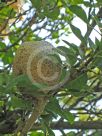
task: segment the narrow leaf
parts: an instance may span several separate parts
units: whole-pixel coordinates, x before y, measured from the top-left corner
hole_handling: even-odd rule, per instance
[[[81,19],[86,23],[88,23],[88,21],[85,11],[84,12],[83,8],[80,8],[82,7],[75,5],[73,5],[68,8]]]
[[[71,24],[70,25],[70,26],[72,30],[72,31],[76,36],[77,37],[86,45],[86,42],[84,38],[81,33],[80,29]]]
[[[82,74],[75,79],[73,80],[69,83],[68,83],[66,87],[69,89],[83,90],[83,89],[87,88],[87,74],[85,73],[83,74]]]

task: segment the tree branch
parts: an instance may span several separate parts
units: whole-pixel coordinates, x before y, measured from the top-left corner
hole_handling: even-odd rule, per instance
[[[67,123],[69,122],[61,122],[56,125],[56,122],[55,122],[50,125],[51,129],[55,130],[66,129],[102,129],[102,121],[77,121],[72,124]],[[37,124],[35,124],[32,129],[33,130],[41,130],[42,129],[41,125]]]

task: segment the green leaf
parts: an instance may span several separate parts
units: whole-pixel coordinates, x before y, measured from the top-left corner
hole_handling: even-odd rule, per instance
[[[68,111],[66,111],[62,110],[57,99],[53,98],[51,100],[46,107],[48,111],[54,112],[54,113],[59,115],[63,117],[64,119],[68,120],[69,123],[73,123],[74,120],[74,116]]]
[[[50,18],[54,20],[56,20],[57,19],[60,12],[59,13],[59,8],[55,8],[50,14]]]
[[[60,106],[58,102],[59,101],[54,98],[53,97],[46,107],[47,109],[47,110],[51,111],[60,115],[62,112]]]
[[[40,132],[33,132],[29,135],[32,136],[44,136],[44,133]]]
[[[6,47],[5,43],[0,41],[0,50],[2,50],[6,48]]]
[[[4,101],[0,101],[0,107],[4,106]]]
[[[58,38],[59,33],[57,31],[52,33],[52,38],[54,39]]]
[[[55,8],[54,10],[50,11],[47,9],[45,10],[43,14],[49,18],[53,20],[56,20],[58,17],[60,13],[60,12],[59,8]],[[53,34],[53,37],[57,37],[58,33],[56,32],[57,33]]]
[[[69,2],[73,5],[82,4],[83,2],[83,0],[69,0]],[[67,0],[66,1],[67,3]]]
[[[72,113],[68,111],[63,111],[63,117],[67,120],[68,120],[70,124],[73,124],[74,122],[75,117],[74,117]]]
[[[6,17],[8,17],[11,11],[11,7],[10,6],[6,6],[0,10],[0,18],[1,16],[0,20],[2,18],[6,19]]]
[[[82,41],[80,42],[83,42],[86,46],[86,42],[84,38],[81,33],[80,29],[71,24],[70,25],[70,26],[72,30],[72,31],[76,36],[77,37]]]
[[[88,21],[85,11],[84,12],[83,8],[80,8],[82,7],[75,5],[73,5],[68,8],[81,19],[86,23],[88,23]]]
[[[99,68],[102,69],[102,50],[101,50],[96,53],[98,54],[95,54],[94,58],[91,65]]]
[[[82,74],[75,79],[70,82],[65,86],[69,89],[82,90],[87,88],[87,74],[85,73],[83,74]]]
[[[45,122],[49,123],[48,124],[52,121],[53,117],[51,114],[45,114],[41,115],[41,117],[44,121]]]
[[[53,49],[53,54],[48,54],[49,59],[50,59],[55,63],[53,64],[57,64],[61,65],[62,63],[61,59],[58,53],[57,52],[56,48]]]
[[[97,4],[102,4],[102,0],[95,0],[99,3]]]
[[[99,50],[102,50],[102,40],[99,41],[96,37],[95,40],[95,44]]]
[[[18,86],[22,87],[26,87],[26,86],[31,84],[27,76],[25,75],[20,75],[16,77],[12,75],[10,80],[7,85],[7,88],[10,89],[15,86],[17,86],[20,87]]]
[[[50,113],[50,118],[48,114],[47,118],[45,114],[45,116],[43,115],[42,114],[43,121],[42,123],[45,130],[46,127],[46,134],[50,136],[55,136],[54,132],[52,130],[49,126],[50,124],[50,120],[52,120],[52,117]]]
[[[4,73],[0,73],[0,85],[3,85],[5,82]]]
[[[13,53],[12,49],[10,49],[5,53],[3,53],[2,58],[3,63],[6,65],[7,64],[11,64],[13,61]]]
[[[79,55],[79,51],[78,46],[72,43],[67,42],[69,41],[63,40],[63,42],[64,42],[77,54],[75,55]]]
[[[42,5],[42,1],[40,0],[31,0],[33,7],[34,7],[38,10],[40,10]]]
[[[0,85],[0,95],[7,94],[6,88],[5,87]]]
[[[46,87],[44,85],[40,85],[40,83],[38,88],[38,84],[36,85],[37,84],[32,84],[32,83],[28,77],[27,75],[22,75],[24,74],[20,75],[16,77],[12,76],[10,81],[8,83],[6,88],[8,89],[6,90],[13,90],[11,89],[15,86],[17,86],[17,87],[19,90],[22,89],[24,90],[24,93],[29,94],[35,96],[40,96],[44,95],[44,93],[39,91],[38,92],[39,87],[42,88]]]
[[[97,47],[91,39],[92,38],[88,38],[89,44],[89,46],[92,48],[90,49],[96,50]]]
[[[83,4],[87,7],[92,7],[93,6],[90,2],[86,1],[84,1]]]
[[[10,101],[9,101],[8,105],[10,105],[14,108],[20,108],[27,109],[31,109],[32,107],[32,103],[29,102],[16,97],[17,96],[12,96]]]
[[[8,82],[9,78],[10,75],[6,73],[0,73],[0,93],[4,94],[8,94],[9,93],[9,89],[7,87]]]
[[[49,128],[46,122],[47,134],[50,136],[55,136],[54,132],[53,131],[50,127]]]
[[[57,49],[61,51],[62,54],[60,55],[63,55],[66,59],[67,62],[69,66],[72,65],[70,66],[74,65],[77,60],[76,52],[72,49],[71,48],[67,48],[63,46],[59,46]],[[59,51],[59,53],[60,53],[60,52]]]
[[[70,72],[65,69],[67,68],[62,68],[60,80],[59,79],[60,82],[64,80],[67,74],[68,77],[70,74]],[[66,67],[66,66],[65,65],[65,67]]]
[[[70,132],[65,135],[67,136],[76,136],[76,133],[74,132]]]
[[[15,41],[19,41],[18,40],[19,35],[17,33],[15,34],[11,34],[9,37],[9,41],[10,39],[11,44],[15,44]],[[16,27],[15,28],[16,30]]]

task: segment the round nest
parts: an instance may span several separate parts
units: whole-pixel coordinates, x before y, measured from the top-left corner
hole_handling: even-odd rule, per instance
[[[53,49],[54,47],[49,43],[45,41],[32,41],[30,42],[26,42],[24,43],[17,49],[16,54],[14,58],[13,67],[13,71],[14,75],[26,74],[29,77],[33,83],[36,82],[36,83],[45,84],[49,86],[53,86],[57,84],[59,81],[61,74],[61,68],[59,64],[60,63],[55,63],[54,58],[50,56],[53,56]]]

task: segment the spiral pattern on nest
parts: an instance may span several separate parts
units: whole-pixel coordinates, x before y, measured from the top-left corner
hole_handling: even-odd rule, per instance
[[[49,42],[43,41],[29,41],[31,42],[26,42],[24,43],[17,49],[16,54],[14,58],[13,67],[13,73],[16,75],[25,74],[29,75],[28,76],[32,81],[33,82],[44,84],[49,85],[47,86],[52,86],[56,85],[59,81],[61,74],[61,68],[59,64],[54,62],[54,60],[50,58],[49,54],[53,54],[53,48],[54,48]]]

